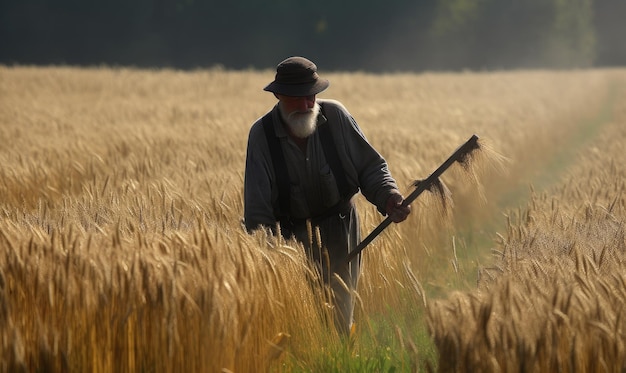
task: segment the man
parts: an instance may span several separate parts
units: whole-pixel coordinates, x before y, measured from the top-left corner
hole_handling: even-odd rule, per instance
[[[384,215],[388,215],[392,221],[397,223],[405,220],[410,212],[410,206],[402,206],[404,199],[389,171],[386,161],[368,142],[355,120],[342,104],[334,100],[317,100],[316,95],[329,87],[329,81],[318,76],[316,64],[303,57],[289,57],[277,66],[275,79],[263,89],[273,93],[279,102],[269,113],[255,122],[251,128],[248,140],[244,186],[244,218],[246,229],[252,231],[260,227],[269,228],[275,235],[279,232],[286,238],[294,237],[301,242],[318,268],[326,284],[330,285],[333,293],[337,327],[343,334],[349,334],[352,326],[354,305],[353,292],[356,288],[359,272],[360,256],[349,264],[341,262],[360,242],[359,220],[352,197],[359,191]],[[318,232],[322,242],[317,242]]]

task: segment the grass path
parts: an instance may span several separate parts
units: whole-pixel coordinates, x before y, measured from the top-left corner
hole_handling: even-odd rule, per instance
[[[618,82],[611,82],[608,88],[606,96],[598,110],[589,117],[582,118],[573,127],[575,131],[567,131],[556,138],[557,143],[549,143],[553,147],[538,150],[533,148],[532,153],[541,154],[542,159],[537,159],[537,155],[531,155],[514,169],[515,175],[510,175],[505,183],[494,189],[498,192],[487,196],[493,202],[488,206],[488,210],[483,212],[480,219],[472,219],[462,218],[456,223],[459,228],[455,238],[463,245],[463,250],[458,250],[458,258],[461,267],[465,269],[462,283],[471,288],[475,283],[478,266],[482,266],[491,260],[491,249],[495,246],[496,234],[506,232],[507,214],[524,206],[528,201],[532,189],[537,193],[543,193],[562,182],[567,169],[576,162],[578,157],[588,151],[589,146],[602,130],[603,126],[613,121],[613,112],[619,100],[624,99],[623,90]]]

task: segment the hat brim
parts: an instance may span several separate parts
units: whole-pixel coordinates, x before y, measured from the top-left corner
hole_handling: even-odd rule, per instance
[[[277,94],[289,96],[294,96],[298,97],[305,96],[315,95],[323,91],[328,88],[330,84],[328,80],[324,79],[318,79],[318,80],[309,84],[283,84],[275,82],[275,81],[267,85],[263,90]]]

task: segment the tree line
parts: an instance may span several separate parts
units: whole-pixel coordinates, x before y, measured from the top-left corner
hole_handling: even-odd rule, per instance
[[[0,0],[0,64],[27,64],[114,65],[192,69],[219,65],[235,69],[274,67],[282,58],[292,55],[305,55],[329,70],[401,71],[532,68],[566,68],[626,65],[626,44],[622,39],[626,32],[626,1],[622,0],[332,0],[301,2],[290,0],[235,0],[227,1],[205,0]]]

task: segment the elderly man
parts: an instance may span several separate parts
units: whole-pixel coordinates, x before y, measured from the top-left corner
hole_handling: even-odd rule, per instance
[[[349,263],[341,263],[360,241],[359,220],[352,197],[359,192],[384,215],[388,215],[392,221],[397,223],[405,220],[410,212],[410,206],[403,206],[404,199],[389,171],[386,161],[370,144],[352,116],[339,101],[316,99],[316,95],[329,87],[329,81],[318,76],[316,64],[303,57],[290,57],[278,64],[275,79],[263,89],[273,93],[279,102],[271,111],[252,125],[248,138],[244,188],[244,218],[246,229],[252,231],[260,227],[269,228],[275,235],[279,232],[286,238],[294,237],[303,244],[309,256],[316,264],[324,281],[332,289],[337,328],[341,333],[349,334],[352,328],[354,304],[353,292],[356,288],[359,274],[360,256]],[[322,242],[317,242],[317,230]]]

